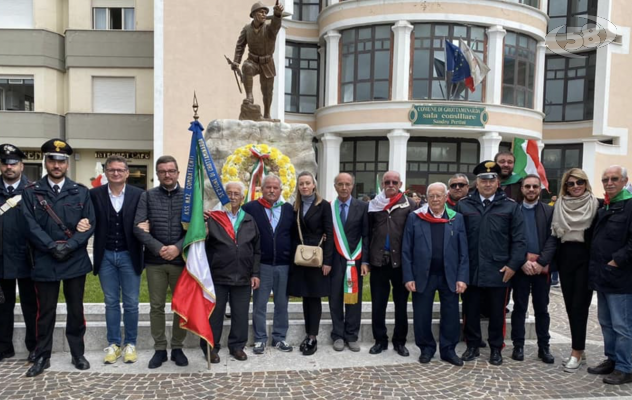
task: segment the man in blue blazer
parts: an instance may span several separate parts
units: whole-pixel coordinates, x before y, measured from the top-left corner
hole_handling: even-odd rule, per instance
[[[105,172],[109,183],[90,190],[91,198],[95,209],[96,221],[94,244],[93,274],[98,275],[104,295],[108,346],[105,350],[104,364],[114,364],[123,354],[125,363],[133,363],[138,359],[135,348],[138,328],[139,291],[143,266],[143,247],[133,232],[136,209],[143,190],[125,183],[129,175],[129,170],[126,159],[117,155],[108,157],[105,163]],[[120,302],[121,296],[123,302],[125,335],[123,343],[121,339],[121,313]]]
[[[440,334],[439,343],[441,359],[457,366],[462,366],[463,362],[456,354],[455,349],[460,337],[459,295],[465,291],[469,282],[469,261],[467,240],[463,216],[446,206],[448,187],[439,181],[428,186],[427,195],[428,203],[408,216],[404,232],[402,255],[403,280],[407,289],[412,292],[415,341],[421,352],[419,363],[429,363],[436,351],[436,342],[432,333],[432,317],[435,292],[439,291],[440,305]]]

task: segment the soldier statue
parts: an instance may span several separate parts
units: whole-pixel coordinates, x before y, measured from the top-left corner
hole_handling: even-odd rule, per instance
[[[253,77],[259,74],[264,107],[263,120],[271,120],[270,111],[272,100],[274,80],[276,73],[273,57],[277,35],[281,27],[281,19],[284,6],[278,3],[273,8],[274,13],[270,23],[266,24],[266,19],[270,9],[261,2],[257,2],[252,6],[250,16],[253,20],[242,29],[236,44],[234,56],[231,68],[237,73],[247,44],[248,48],[248,55],[242,66],[243,82],[246,93],[246,98],[243,103],[241,119],[252,119],[247,117],[243,118],[244,114],[244,108],[248,109],[248,105],[254,105],[253,90]]]

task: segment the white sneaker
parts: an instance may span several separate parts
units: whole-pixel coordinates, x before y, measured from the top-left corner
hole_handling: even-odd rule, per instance
[[[570,356],[562,361],[562,366],[566,366],[566,365],[570,360],[571,356]],[[581,358],[581,359],[584,363],[586,360],[586,354],[587,353],[583,352]]]
[[[564,371],[567,372],[571,373],[577,371],[581,366],[584,362],[581,357],[580,359],[579,359],[573,356],[571,356],[569,360],[566,363],[564,367]]]

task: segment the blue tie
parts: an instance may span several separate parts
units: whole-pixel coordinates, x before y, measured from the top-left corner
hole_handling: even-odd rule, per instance
[[[343,225],[344,226],[346,222],[346,203],[341,203],[340,206],[340,218]]]

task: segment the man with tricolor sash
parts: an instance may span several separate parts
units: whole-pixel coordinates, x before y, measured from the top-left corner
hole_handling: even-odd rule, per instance
[[[425,364],[430,362],[436,351],[436,342],[432,333],[432,318],[435,293],[439,293],[441,310],[439,346],[441,359],[456,366],[462,366],[463,362],[455,352],[460,336],[459,295],[465,292],[469,279],[469,260],[466,234],[463,216],[447,206],[448,190],[444,183],[437,182],[428,186],[427,191],[428,203],[408,216],[404,233],[402,249],[402,258],[403,280],[408,291],[412,292],[414,320],[415,341],[421,352],[419,362]]]
[[[342,351],[346,343],[350,350],[356,352],[360,351],[358,336],[361,322],[362,294],[362,286],[363,276],[367,275],[369,270],[369,237],[368,204],[351,197],[354,187],[354,177],[347,173],[339,173],[334,180],[334,186],[338,196],[331,204],[334,229],[334,241],[337,252],[333,257],[331,276],[331,294],[329,298],[329,304],[333,327],[331,334],[334,350]]]
[[[240,207],[244,198],[245,186],[240,182],[228,182],[224,187],[230,202],[226,210],[211,211],[208,221],[208,237],[206,243],[206,251],[215,290],[215,308],[209,320],[216,343],[211,355],[211,363],[220,363],[218,352],[220,348],[226,304],[230,300],[231,318],[231,326],[228,341],[229,354],[239,361],[245,361],[248,355],[243,351],[248,338],[248,315],[251,293],[251,289],[259,289],[260,239],[259,230],[253,218]],[[200,339],[200,344],[205,354],[207,347],[205,339]]]
[[[369,204],[368,210],[369,214],[370,240],[369,260],[371,269],[370,280],[372,303],[372,327],[375,344],[370,350],[370,354],[378,354],[388,348],[388,338],[386,324],[386,310],[392,287],[395,310],[395,324],[392,341],[395,351],[401,356],[410,356],[405,345],[408,331],[407,304],[409,293],[404,286],[401,264],[401,253],[403,233],[407,217],[414,209],[414,202],[406,198],[400,190],[402,183],[400,174],[395,171],[387,171],[382,178],[382,190]]]

